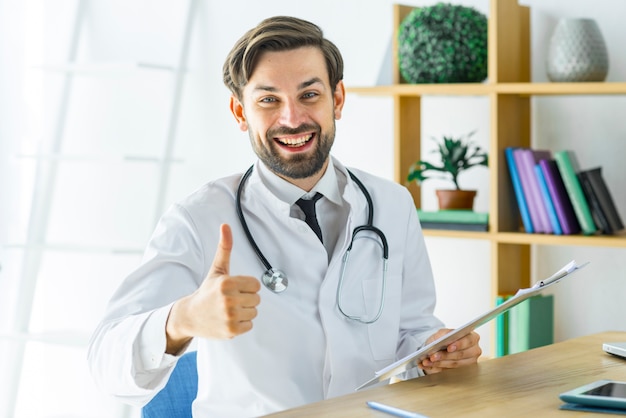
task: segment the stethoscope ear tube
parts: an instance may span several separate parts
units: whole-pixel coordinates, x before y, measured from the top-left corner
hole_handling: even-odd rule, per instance
[[[243,190],[243,186],[251,174],[253,170],[253,165],[244,174],[241,179],[237,190],[235,206],[236,207],[236,211],[245,234],[250,244],[255,252],[257,256],[263,264],[267,271],[266,273],[273,269],[269,262],[264,256],[252,236],[244,217],[241,205],[241,197]]]

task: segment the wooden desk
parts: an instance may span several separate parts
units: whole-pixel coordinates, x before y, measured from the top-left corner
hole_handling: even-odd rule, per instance
[[[577,338],[521,353],[479,362],[479,364],[390,385],[364,390],[343,396],[270,415],[271,417],[360,418],[388,418],[392,416],[370,409],[365,402],[370,400],[421,413],[431,418],[470,417],[530,417],[535,418],[554,417],[569,418],[599,416],[605,418],[611,415],[558,410],[562,402],[558,397],[560,393],[596,380],[607,379],[626,381],[626,360],[602,352],[602,343],[608,341],[626,341],[626,332],[605,332]]]

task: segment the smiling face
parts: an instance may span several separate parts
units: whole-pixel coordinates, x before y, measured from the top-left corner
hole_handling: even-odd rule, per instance
[[[330,150],[334,141],[335,131],[335,120],[340,118],[345,96],[343,82],[339,82],[334,90],[330,86],[327,69],[322,52],[317,47],[303,47],[295,49],[277,52],[265,52],[260,55],[253,72],[242,92],[240,101],[233,95],[231,99],[231,109],[242,131],[248,131],[253,149],[259,158],[276,174],[305,190],[310,190],[321,177],[327,167]]]

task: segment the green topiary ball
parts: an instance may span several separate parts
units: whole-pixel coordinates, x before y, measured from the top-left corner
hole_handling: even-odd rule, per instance
[[[408,83],[446,83],[481,82],[487,78],[487,17],[474,8],[457,5],[439,3],[433,6],[414,9],[402,22],[398,31],[398,56],[401,75]]]

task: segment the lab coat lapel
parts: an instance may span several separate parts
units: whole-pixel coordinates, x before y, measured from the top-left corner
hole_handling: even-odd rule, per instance
[[[341,358],[341,353],[346,352],[346,344],[354,344],[356,348],[347,351],[358,354],[360,350],[368,350],[365,344],[367,333],[366,326],[354,322],[343,317],[336,307],[337,291],[342,265],[342,259],[351,241],[352,232],[355,227],[365,224],[367,220],[367,203],[362,193],[356,184],[350,179],[345,167],[335,161],[336,165],[348,178],[343,194],[345,204],[351,205],[346,226],[336,247],[327,272],[326,277],[320,289],[320,305],[319,309],[326,337],[326,343],[325,364],[323,373],[324,389],[324,396],[328,398],[342,392],[341,388],[345,386],[340,370],[345,359]]]

